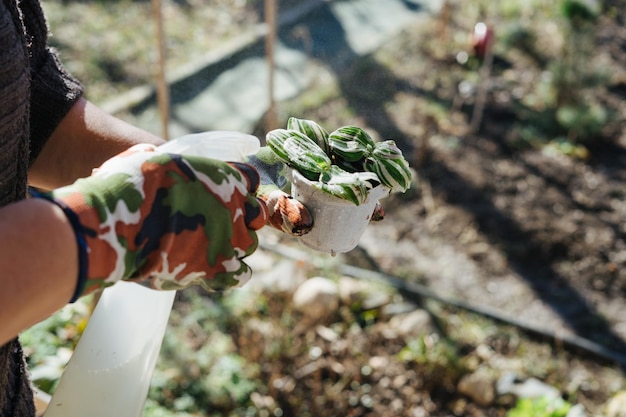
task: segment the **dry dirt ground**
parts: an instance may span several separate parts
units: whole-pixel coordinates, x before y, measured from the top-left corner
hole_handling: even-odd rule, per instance
[[[335,68],[341,95],[313,109],[305,110],[297,116],[316,120],[329,129],[346,124],[358,124],[381,138],[395,138],[410,159],[417,174],[417,185],[407,194],[385,199],[386,219],[368,229],[358,250],[346,255],[346,261],[381,270],[425,286],[442,295],[494,310],[509,318],[548,333],[580,337],[624,362],[626,347],[626,249],[624,220],[626,216],[626,135],[624,129],[626,86],[626,34],[623,7],[616,15],[602,18],[594,44],[597,51],[601,51],[611,75],[607,84],[594,92],[596,98],[614,112],[614,118],[599,135],[586,142],[583,157],[565,155],[551,147],[532,146],[519,140],[519,127],[532,122],[520,115],[515,97],[529,92],[544,70],[521,51],[497,55],[487,85],[488,92],[480,130],[471,134],[468,129],[475,103],[473,97],[461,98],[457,85],[468,75],[455,60],[455,52],[424,40],[438,28],[437,20],[406,32],[373,56],[344,69]],[[502,409],[464,408],[456,414],[451,403],[445,407],[421,408],[426,415],[501,415]],[[444,380],[437,389],[448,396]],[[288,102],[281,111],[290,113]]]
[[[389,205],[389,222],[371,229],[375,237],[368,250],[385,270],[397,268],[414,269],[413,277],[439,291],[506,311],[512,316],[556,332],[571,332],[621,352],[626,352],[626,319],[623,314],[626,292],[625,214],[626,138],[623,131],[625,82],[619,76],[597,95],[616,111],[616,122],[603,138],[598,136],[587,143],[589,158],[573,158],[541,148],[521,148],[516,145],[514,125],[522,123],[502,88],[505,71],[523,78],[524,70],[511,61],[506,71],[494,68],[482,126],[476,134],[458,134],[472,114],[450,114],[447,120],[434,121],[423,116],[419,91],[438,96],[439,100],[453,102],[455,98],[447,95],[445,86],[429,89],[419,83],[428,78],[417,72],[411,75],[412,62],[399,59],[394,82],[399,87],[385,113],[393,124],[377,129],[382,136],[402,136],[413,156],[419,184],[412,195],[392,200]],[[614,21],[608,20],[597,41],[598,48],[604,49],[617,68],[624,68],[625,32],[619,16]],[[419,140],[405,134],[414,126],[423,126]],[[385,239],[395,243],[393,252],[383,251]],[[394,125],[398,132],[388,131]]]
[[[342,96],[300,116],[317,120],[330,129],[349,123],[362,125],[380,138],[394,138],[404,150],[417,172],[417,184],[409,193],[386,200],[387,219],[369,228],[361,244],[382,270],[422,283],[441,293],[497,308],[527,322],[559,333],[568,331],[621,352],[626,351],[626,319],[624,315],[626,288],[625,196],[626,162],[626,135],[623,129],[625,80],[618,72],[596,95],[616,112],[615,121],[604,132],[586,143],[588,158],[575,158],[543,147],[520,146],[515,127],[525,123],[514,106],[510,88],[527,88],[522,79],[537,76],[527,62],[516,62],[498,55],[488,83],[488,93],[481,129],[476,133],[466,133],[473,106],[471,100],[459,104],[457,64],[451,54],[436,54],[423,42],[424,32],[437,26],[426,26],[404,34],[373,57],[359,62],[339,75]],[[623,16],[605,19],[596,43],[611,60],[612,68],[625,68],[626,31],[622,26]],[[448,112],[442,117],[431,110],[434,101]],[[355,113],[340,111],[348,105]],[[520,80],[513,87],[510,79]]]

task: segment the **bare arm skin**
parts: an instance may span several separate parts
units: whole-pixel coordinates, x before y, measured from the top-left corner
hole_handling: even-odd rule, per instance
[[[39,156],[29,171],[29,185],[48,190],[72,183],[79,178],[89,176],[93,168],[97,167],[103,162],[122,151],[137,143],[149,143],[159,145],[164,142],[162,139],[106,113],[85,99],[80,99],[72,108],[56,129]]]
[[[73,230],[62,210],[50,202],[40,199],[29,199],[12,204],[0,209],[0,263],[2,270],[0,277],[0,345],[15,337],[18,333],[50,315],[68,302],[75,289],[78,271],[77,246]]]
[[[59,207],[41,199],[29,199],[0,208],[0,345],[11,339],[20,332],[52,314],[69,301],[76,287],[78,271],[78,252],[74,232],[65,215]],[[147,132],[130,125],[104,112],[82,98],[73,107],[56,129],[29,171],[29,184],[44,189],[54,189],[91,174],[92,169],[116,154],[137,143],[162,144],[163,140]]]

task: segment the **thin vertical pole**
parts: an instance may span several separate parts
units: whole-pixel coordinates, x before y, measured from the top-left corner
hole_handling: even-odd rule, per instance
[[[275,79],[275,47],[277,32],[277,7],[276,0],[265,0],[265,19],[267,27],[267,34],[265,40],[265,45],[268,68],[268,89],[269,107],[266,116],[265,127],[268,131],[277,128],[277,117],[275,95],[274,91]]]
[[[162,135],[165,140],[169,140],[169,118],[170,114],[169,101],[169,91],[166,79],[166,72],[165,65],[166,57],[165,36],[161,0],[152,0],[153,10],[156,24],[157,36],[158,63],[157,68],[157,98],[162,130]]]
[[[494,35],[488,31],[490,31],[489,27],[487,27],[485,46],[485,51],[482,64],[479,70],[479,83],[477,88],[475,102],[468,132],[474,134],[478,132],[481,126],[484,110],[487,100],[487,96],[493,61],[493,53],[492,49],[494,40]]]

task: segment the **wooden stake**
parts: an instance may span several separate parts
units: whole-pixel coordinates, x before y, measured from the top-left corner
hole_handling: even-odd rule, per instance
[[[166,55],[165,36],[161,0],[152,0],[154,17],[156,25],[157,37],[158,62],[157,69],[157,98],[162,130],[162,136],[165,140],[169,140],[169,118],[170,114],[169,91],[166,79],[166,72],[165,67]]]
[[[269,107],[266,115],[265,124],[266,131],[274,130],[278,124],[274,90],[275,76],[275,47],[277,32],[277,7],[276,0],[265,0],[265,19],[267,27],[267,34],[265,40],[265,46],[268,68],[268,89]]]
[[[438,30],[439,34],[438,39],[440,45],[446,45],[448,40],[448,29],[450,18],[450,4],[449,0],[445,0],[440,10],[438,22]]]

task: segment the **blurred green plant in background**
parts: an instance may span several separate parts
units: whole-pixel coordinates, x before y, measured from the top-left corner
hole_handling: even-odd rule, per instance
[[[21,333],[20,338],[25,350],[33,382],[42,390],[46,392],[53,392],[56,387],[68,361],[86,326],[90,313],[93,296],[88,296],[66,306],[50,317]]]
[[[237,349],[228,329],[236,325],[239,317],[229,309],[229,295],[219,296],[215,299],[193,289],[179,293],[178,307],[173,310],[161,350],[159,365],[155,371],[146,410],[159,410],[163,404],[172,404],[174,416],[180,413],[202,413],[210,410],[225,415],[242,416],[250,403],[248,399],[251,393],[259,389],[258,366],[249,363],[237,353]],[[242,294],[229,293],[236,298],[240,298]]]
[[[518,400],[514,408],[507,413],[506,417],[566,417],[572,405],[566,401],[560,398],[540,397],[536,398],[522,398]]]
[[[542,32],[535,32],[528,28],[518,28],[508,36],[509,45],[517,47],[527,52],[540,66],[540,76],[532,90],[520,100],[522,107],[518,109],[522,121],[518,126],[521,138],[531,144],[547,145],[558,152],[576,157],[587,158],[588,152],[584,145],[603,136],[603,131],[614,115],[609,106],[598,99],[596,92],[604,88],[609,80],[609,76],[594,48],[597,29],[597,20],[601,11],[599,2],[579,0],[563,0],[550,8],[548,20],[537,20],[537,24],[544,25]],[[546,45],[547,41],[541,38],[550,35],[554,38],[550,47],[542,50],[542,45]]]

